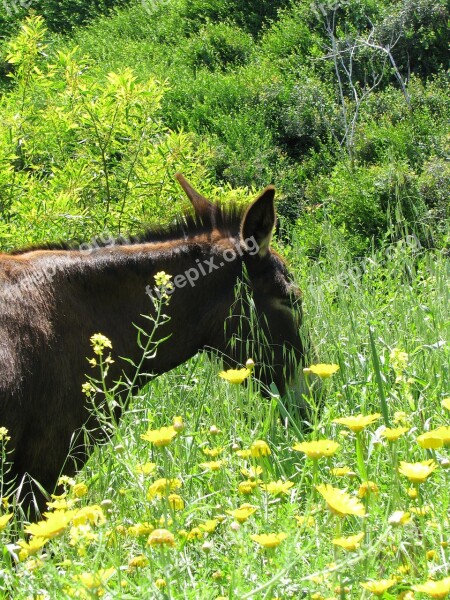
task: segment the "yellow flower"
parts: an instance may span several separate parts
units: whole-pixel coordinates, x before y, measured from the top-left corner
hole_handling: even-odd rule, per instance
[[[13,513],[9,513],[11,514],[6,514],[0,517],[0,531],[2,531],[6,526],[10,520],[13,516]]]
[[[298,527],[303,527],[301,526],[309,527],[313,527],[315,524],[315,520],[313,516],[311,515],[306,516],[304,515],[294,515],[295,520],[296,519]]]
[[[156,463],[151,462],[147,462],[147,463],[137,465],[134,470],[138,473],[141,473],[145,475],[151,474],[156,468]]]
[[[217,527],[219,523],[219,519],[210,519],[212,520],[208,520],[203,523],[199,525],[199,529],[207,533],[213,533]]]
[[[437,428],[434,432],[435,433],[441,437],[445,445],[446,445],[450,444],[450,427],[449,427],[442,426]]]
[[[242,468],[241,471],[242,475],[247,478],[251,480],[256,480],[259,482],[258,476],[262,473],[263,469],[259,466],[253,467],[253,466],[248,469]]]
[[[45,513],[46,519],[33,524],[28,525],[25,529],[25,532],[39,538],[50,539],[59,535],[66,529],[73,517],[76,511],[56,511],[52,513]]]
[[[150,430],[140,436],[142,440],[148,441],[152,443],[158,447],[163,447],[169,445],[173,438],[177,435],[177,432],[172,425],[169,427],[162,427],[156,430]]]
[[[157,578],[154,582],[155,586],[159,589],[162,589],[166,587],[166,581],[162,578]]]
[[[135,568],[142,568],[148,565],[150,563],[149,562],[148,558],[144,555],[138,555],[133,557],[129,560],[128,565],[130,569]]]
[[[181,481],[176,478],[170,479],[164,478],[160,478],[151,484],[148,490],[147,495],[147,499],[151,500],[156,497],[161,497],[168,494],[171,491],[175,491],[181,487]]]
[[[245,480],[247,481],[240,482],[238,486],[238,492],[244,495],[248,495],[252,493],[256,487],[257,486],[257,482],[253,480]]]
[[[127,528],[127,534],[136,537],[150,534],[154,530],[154,526],[147,522],[142,523],[138,523]]]
[[[234,517],[236,521],[240,523],[244,522],[253,514],[257,511],[257,508],[248,503],[244,503],[237,509],[231,510],[227,510],[226,513]]]
[[[356,473],[351,469],[347,466],[343,466],[345,467],[336,467],[332,469],[331,468],[331,472],[334,476],[341,477],[347,476],[352,478],[356,476]]]
[[[430,550],[426,552],[426,557],[428,561],[432,561],[436,559],[437,555],[438,555],[436,550]]]
[[[184,502],[182,498],[177,494],[169,494],[168,499],[169,504],[173,510],[183,510],[184,508]]]
[[[450,576],[440,580],[431,580],[427,581],[423,584],[419,584],[412,587],[416,591],[425,593],[433,598],[446,598],[450,591]]]
[[[404,525],[410,521],[410,513],[399,510],[392,513],[388,520],[389,524],[393,525],[394,526]]]
[[[432,430],[424,433],[420,435],[416,438],[417,443],[424,449],[438,449],[444,445],[444,441],[442,437],[438,434],[436,430]]]
[[[374,594],[374,595],[379,596],[383,595],[385,591],[386,591],[397,582],[393,579],[383,579],[376,581],[369,581],[364,583],[360,583],[361,586]]]
[[[252,443],[251,448],[251,456],[255,458],[267,456],[271,454],[270,448],[266,442],[262,440],[257,440]]]
[[[94,353],[98,355],[102,355],[105,348],[112,349],[112,344],[110,340],[105,336],[99,333],[91,336],[90,341],[93,348]]]
[[[175,540],[174,536],[171,532],[166,529],[154,529],[150,534],[146,545],[155,546],[163,546],[165,545],[173,547],[175,544]]]
[[[424,516],[428,514],[433,512],[430,506],[426,505],[424,505],[420,507],[412,507],[410,508],[410,512],[419,516]],[[428,525],[430,525],[430,522],[428,522]]]
[[[116,572],[115,568],[112,567],[108,569],[101,569],[95,573],[84,572],[79,575],[75,575],[74,579],[80,582],[82,585],[90,590],[98,589],[112,577]]]
[[[396,428],[388,428],[384,429],[381,433],[382,436],[388,440],[386,441],[392,442],[396,441],[405,433],[410,429],[407,427],[398,427]]]
[[[245,449],[239,450],[236,451],[236,455],[242,458],[246,459],[250,457],[251,455],[251,449],[249,448]]]
[[[307,373],[312,373],[318,376],[323,379],[329,378],[330,377],[339,370],[339,366],[335,364],[326,364],[320,363],[312,365],[308,368],[303,370]]]
[[[331,540],[333,544],[341,547],[347,551],[353,551],[359,548],[361,542],[364,537],[364,533],[362,532],[355,535],[346,537],[342,537]]]
[[[91,524],[100,525],[104,524],[106,521],[102,508],[98,505],[90,505],[73,512],[75,512],[73,519],[73,523],[75,526],[85,524],[88,522]]]
[[[346,426],[354,432],[359,432],[366,428],[369,425],[376,421],[380,418],[381,414],[375,412],[375,414],[364,416],[361,414],[354,416],[339,418],[333,420],[333,422]]]
[[[340,489],[334,487],[328,484],[322,484],[315,487],[324,498],[331,512],[341,517],[348,515],[354,515],[362,517],[365,516],[365,511],[364,507],[356,498],[351,496],[346,492]]]
[[[231,369],[227,370],[219,373],[219,376],[227,381],[232,384],[240,384],[247,379],[250,375],[252,371],[248,368],[237,369],[239,370]]]
[[[88,493],[88,487],[83,483],[76,483],[72,488],[72,493],[73,493],[75,497],[80,498],[84,496]]]
[[[198,465],[204,469],[211,471],[219,471],[223,465],[225,461],[221,460],[217,461],[213,461],[201,463]]]
[[[250,536],[251,539],[257,543],[265,548],[275,548],[280,545],[283,540],[287,538],[287,534],[281,532],[276,534],[273,533],[269,534],[255,534]]]
[[[30,556],[36,554],[47,542],[49,538],[43,538],[33,537],[27,542],[23,540],[20,540],[17,542],[21,549],[18,555],[20,561],[24,560]]]
[[[4,427],[0,427],[0,442],[4,441],[5,442],[9,441],[11,439],[9,435],[8,437],[8,429]]]
[[[294,486],[294,483],[290,481],[286,481],[278,480],[279,481],[270,482],[267,484],[261,484],[260,487],[269,493],[274,495],[287,494],[289,493],[290,488]]]
[[[445,397],[441,402],[442,407],[447,408],[445,409],[450,410],[450,397]]]
[[[364,481],[360,486],[358,492],[358,496],[359,498],[363,498],[367,495],[371,494],[376,495],[378,495],[379,491],[379,489],[376,483],[372,481]]]
[[[437,467],[437,463],[433,459],[414,463],[408,463],[400,460],[400,466],[398,470],[401,474],[405,476],[411,481],[415,483],[421,483],[425,481],[429,476]]]
[[[219,447],[213,448],[206,447],[202,449],[202,450],[204,454],[213,458],[217,457],[218,456],[222,453],[223,453],[224,449],[223,447]]]
[[[303,442],[294,444],[293,449],[297,451],[305,453],[308,458],[316,459],[322,457],[329,457],[336,453],[340,446],[337,442],[327,439],[317,440],[318,441]]]

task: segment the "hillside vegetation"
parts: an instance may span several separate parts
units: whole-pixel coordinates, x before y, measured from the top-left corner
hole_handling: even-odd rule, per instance
[[[129,4],[81,29],[71,29],[77,20],[64,18],[70,3],[39,5],[46,22],[33,18],[11,38],[3,44],[4,69],[2,109],[0,239],[5,248],[13,230],[19,243],[58,236],[98,233],[99,228],[133,228],[136,222],[173,216],[180,206],[173,182],[173,171],[181,168],[207,193],[238,196],[272,182],[277,186],[279,214],[304,232],[304,241],[313,257],[321,253],[321,229],[324,218],[337,228],[353,253],[360,254],[385,237],[400,237],[407,226],[427,245],[445,245],[448,233],[448,197],[450,174],[448,159],[448,3],[443,0],[407,0],[387,3],[362,0],[357,2],[317,3],[202,1],[173,0]]]

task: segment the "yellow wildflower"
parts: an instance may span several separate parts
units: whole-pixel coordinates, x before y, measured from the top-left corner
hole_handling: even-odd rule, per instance
[[[291,487],[293,487],[294,483],[290,481],[286,481],[278,480],[279,481],[270,482],[267,484],[261,484],[260,487],[269,493],[276,496],[282,494],[288,494]]]
[[[394,442],[396,441],[410,429],[407,427],[398,427],[396,428],[386,428],[381,432],[381,436],[382,436],[387,439],[386,440],[390,442]]]
[[[239,450],[236,451],[236,455],[242,458],[246,459],[250,457],[251,455],[251,449],[249,448],[245,449]]]
[[[416,438],[417,443],[424,449],[438,449],[444,445],[444,441],[442,437],[434,430],[423,433]]]
[[[324,498],[331,512],[341,517],[348,515],[354,515],[362,517],[365,516],[365,511],[364,507],[356,498],[351,496],[346,492],[340,489],[334,487],[328,484],[322,484],[315,487]]]
[[[394,525],[392,526],[404,525],[410,521],[410,514],[411,513],[399,510],[398,511],[394,511],[391,515],[388,520],[389,524]]]
[[[73,576],[75,580],[80,582],[84,587],[90,590],[97,590],[97,595],[102,595],[98,593],[98,589],[103,585],[114,575],[116,571],[114,567],[106,569],[101,569],[95,573],[84,572],[79,575],[75,575]]]
[[[166,581],[162,578],[157,578],[154,582],[155,586],[159,589],[162,589],[166,587]]]
[[[106,521],[102,508],[98,505],[90,505],[82,508],[76,511],[73,518],[73,524],[76,526],[80,524],[85,524],[88,522],[95,525],[103,525]]]
[[[411,513],[415,514],[420,517],[429,514],[433,512],[430,506],[426,505],[424,505],[420,507],[411,507],[410,510]],[[428,522],[428,526],[432,523]]]
[[[270,548],[275,548],[280,545],[283,540],[287,538],[287,534],[282,532],[275,534],[274,533],[268,534],[256,534],[249,536],[252,540],[265,548],[272,549]]]
[[[204,532],[198,527],[194,527],[187,533],[186,537],[187,541],[202,539],[204,538]]]
[[[248,368],[237,369],[239,370],[231,369],[219,372],[219,377],[227,381],[232,384],[240,384],[247,379],[250,375],[252,371]]]
[[[20,561],[24,560],[30,556],[36,554],[47,542],[49,538],[43,538],[33,537],[27,542],[23,540],[20,540],[17,542],[21,549],[18,555]]]
[[[438,555],[436,550],[430,550],[426,552],[426,558],[428,561],[432,561],[435,560]]]
[[[420,584],[413,586],[413,590],[425,593],[433,598],[441,599],[446,598],[450,591],[450,576],[440,580],[427,580],[424,584]]]
[[[347,551],[353,551],[359,548],[361,542],[364,537],[364,533],[362,532],[355,535],[346,537],[342,537],[331,540],[333,544],[341,547]]]
[[[345,467],[336,467],[332,469],[331,468],[331,472],[334,476],[341,477],[347,476],[351,478],[356,477],[356,473],[350,468],[347,466],[343,466]]]
[[[219,447],[213,448],[206,447],[202,449],[202,450],[204,454],[213,458],[217,457],[218,456],[222,453],[223,453],[224,449],[223,447]]]
[[[298,527],[303,527],[301,526],[309,527],[313,527],[315,524],[315,520],[313,516],[311,515],[306,516],[304,515],[294,515],[295,520],[296,519]]]
[[[213,533],[216,529],[219,523],[219,519],[210,519],[212,520],[208,520],[203,523],[199,525],[199,529],[207,533]]]
[[[410,487],[407,491],[408,496],[412,499],[416,499],[418,496],[418,491],[416,487]]]
[[[182,498],[177,494],[172,493],[168,495],[168,500],[170,507],[174,510],[183,510],[184,508],[184,502]]]
[[[93,349],[94,353],[98,355],[102,355],[105,348],[112,349],[112,344],[110,340],[105,336],[99,333],[92,336],[91,335],[90,342]]]
[[[154,444],[157,447],[163,447],[169,445],[173,438],[177,435],[177,432],[172,425],[169,427],[162,427],[156,430],[150,430],[140,436],[144,440]]]
[[[335,454],[340,447],[338,443],[334,441],[326,439],[321,440],[297,443],[294,444],[293,449],[296,451],[303,452],[309,458],[313,459],[317,459],[321,457],[329,457]]]
[[[386,591],[396,583],[395,579],[383,579],[376,581],[370,581],[363,583],[359,583],[362,587],[377,596],[382,596],[384,593]]]
[[[358,496],[359,498],[363,498],[367,495],[371,494],[376,495],[378,495],[379,491],[379,489],[376,483],[372,481],[364,481],[360,486],[358,492]]]
[[[441,402],[442,407],[447,408],[445,409],[450,410],[450,397],[445,397]]]
[[[138,523],[127,528],[127,534],[136,537],[149,534],[154,530],[154,526],[151,523],[146,522],[142,523]]]
[[[153,473],[156,468],[156,463],[152,462],[145,462],[147,463],[137,465],[135,468],[135,473],[140,473],[146,475]]]
[[[144,555],[138,555],[133,557],[129,560],[128,565],[130,569],[137,568],[142,568],[148,565],[150,563],[149,562],[148,558]]]
[[[171,532],[166,529],[160,528],[162,529],[156,529],[151,532],[148,538],[147,545],[154,546],[163,546],[165,545],[173,547],[175,544],[175,540],[174,536]]]
[[[245,480],[247,481],[240,482],[238,486],[238,492],[244,495],[248,495],[252,493],[256,487],[257,486],[257,482],[253,480]]]
[[[437,463],[432,459],[428,460],[414,463],[408,463],[404,461],[400,461],[400,466],[398,470],[401,474],[405,476],[411,481],[415,483],[421,483],[425,481],[429,476],[437,467]]]
[[[25,532],[39,538],[50,539],[59,535],[64,531],[69,524],[76,511],[57,511],[50,513],[45,513],[46,519],[29,525],[25,528]]]
[[[408,414],[406,412],[402,411],[395,411],[394,414],[393,420],[395,424],[399,424],[403,423],[404,425],[408,424],[409,418]]]
[[[321,363],[317,364],[314,364],[303,370],[307,373],[312,373],[318,376],[323,379],[329,378],[330,377],[339,370],[339,366],[335,364],[328,364]]]
[[[252,443],[251,448],[251,456],[255,458],[267,456],[271,454],[270,448],[269,447],[267,443],[263,440],[257,440]]]
[[[11,439],[9,435],[8,437],[8,429],[4,427],[0,427],[0,442],[6,442],[10,440]]]
[[[88,487],[83,483],[76,483],[72,488],[72,493],[73,493],[75,497],[80,498],[84,496],[88,493]]]
[[[10,520],[13,516],[13,513],[9,513],[11,514],[6,514],[0,517],[0,531],[2,531],[6,526]]]
[[[160,478],[151,484],[148,490],[147,495],[147,499],[151,500],[156,497],[161,497],[168,494],[171,491],[175,491],[181,487],[181,481],[176,478],[170,479],[164,478]]]
[[[237,509],[231,510],[227,510],[226,513],[234,517],[234,519],[240,523],[244,522],[253,514],[257,511],[257,508],[248,503],[244,503]]]
[[[442,426],[433,431],[442,438],[444,445],[449,445],[450,443],[450,427],[446,426]]]
[[[333,422],[346,426],[354,432],[359,432],[366,428],[366,427],[379,419],[381,415],[380,413],[375,413],[375,414],[364,416],[361,414],[354,416],[339,418],[333,420]]]
[[[216,461],[212,461],[201,463],[198,465],[204,469],[211,471],[219,471],[223,465],[225,461],[223,460],[220,460]]]
[[[241,471],[242,475],[247,478],[251,480],[260,481],[258,478],[259,476],[263,471],[263,469],[259,466],[253,467],[253,466],[248,469],[242,468]]]

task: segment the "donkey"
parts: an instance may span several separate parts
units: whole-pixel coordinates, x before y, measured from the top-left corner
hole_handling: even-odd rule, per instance
[[[11,475],[19,482],[26,473],[48,491],[53,491],[63,465],[65,474],[80,467],[86,456],[82,452],[70,467],[66,460],[74,433],[80,430],[89,418],[88,404],[81,390],[89,369],[86,358],[91,355],[90,336],[100,332],[111,340],[115,357],[130,357],[136,364],[140,358],[135,326],[148,330],[148,315],[154,314],[155,307],[151,300],[155,273],[162,271],[171,274],[170,299],[164,309],[170,319],[161,326],[161,339],[171,335],[171,343],[159,345],[155,356],[147,359],[144,372],[156,375],[169,371],[202,350],[213,349],[221,353],[231,366],[250,357],[257,359],[258,348],[266,348],[255,368],[264,388],[274,382],[282,396],[292,388],[297,394],[300,413],[305,417],[306,405],[298,383],[302,365],[308,360],[309,342],[300,332],[302,318],[300,293],[291,280],[283,259],[269,246],[275,224],[274,187],[268,186],[246,210],[215,205],[198,193],[179,173],[177,178],[195,210],[166,229],[153,230],[132,239],[115,239],[114,243],[96,244],[88,250],[64,244],[56,244],[0,255],[0,427],[8,428],[13,468]],[[132,364],[116,359],[109,372],[111,381],[133,377]],[[260,336],[255,337],[255,319],[249,314],[253,309]],[[235,287],[242,281],[241,293],[236,296]]]

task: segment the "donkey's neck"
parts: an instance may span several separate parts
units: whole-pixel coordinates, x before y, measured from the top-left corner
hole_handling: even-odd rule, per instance
[[[101,333],[112,339],[114,356],[129,357],[136,361],[141,351],[138,347],[136,326],[150,333],[153,325],[147,316],[155,316],[155,307],[150,293],[157,302],[161,300],[155,288],[154,275],[162,270],[171,275],[174,288],[162,310],[170,319],[156,331],[155,339],[169,338],[157,348],[156,356],[146,368],[155,373],[162,373],[182,363],[204,347],[220,347],[223,341],[223,325],[233,300],[234,288],[240,269],[239,256],[234,260],[223,260],[223,250],[230,247],[231,241],[212,244],[203,239],[185,240],[97,249],[91,252],[57,251],[39,251],[29,255],[29,259],[49,277],[48,285],[55,303],[53,318],[60,321],[54,325],[57,330],[70,331],[73,343],[80,347],[82,357],[90,355],[89,338],[95,333]]]

